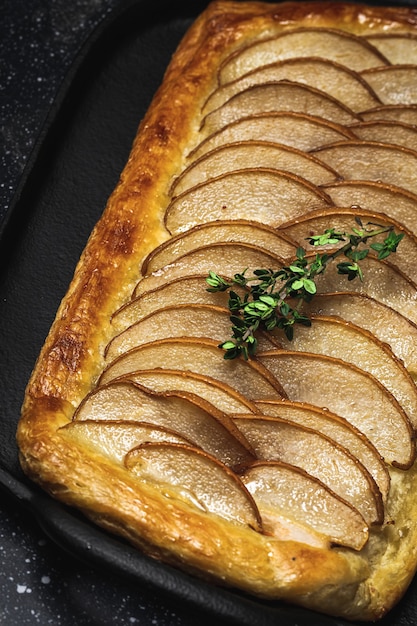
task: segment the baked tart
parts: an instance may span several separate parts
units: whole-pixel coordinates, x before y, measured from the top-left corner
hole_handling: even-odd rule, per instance
[[[101,527],[120,536],[145,553],[209,581],[267,600],[280,600],[351,620],[374,620],[382,617],[403,595],[417,568],[417,488],[415,437],[417,425],[417,287],[415,282],[417,193],[417,31],[415,10],[330,2],[220,2],[211,3],[185,35],[140,126],[121,178],[87,243],[27,386],[17,435],[22,469],[56,499],[75,507]],[[314,297],[304,298],[294,333],[277,327],[256,329],[256,351],[230,353],[230,325],[236,322],[227,289],[213,289],[213,282],[238,280],[247,295],[246,272],[267,271],[298,271],[350,231],[366,243],[372,231],[376,244],[344,265],[345,274],[329,269],[316,277]],[[393,242],[385,233],[396,233],[388,259],[380,252]],[[302,282],[292,292],[312,286]]]

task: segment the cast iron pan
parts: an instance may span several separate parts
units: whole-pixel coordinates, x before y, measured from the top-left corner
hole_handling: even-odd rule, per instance
[[[191,22],[206,7],[207,1],[129,0],[108,17],[93,34],[77,59],[51,109],[48,119],[26,168],[10,210],[0,229],[0,352],[1,356],[0,395],[2,399],[0,435],[0,485],[30,511],[50,538],[83,560],[158,591],[213,618],[241,626],[342,626],[348,623],[278,603],[262,602],[239,593],[207,584],[145,556],[122,541],[103,532],[74,511],[53,500],[26,479],[19,466],[15,435],[24,389],[36,359],[90,232],[99,217],[125,163],[139,122],[160,82],[171,55]],[[380,624],[384,626],[411,626],[417,624],[417,580],[402,601]]]

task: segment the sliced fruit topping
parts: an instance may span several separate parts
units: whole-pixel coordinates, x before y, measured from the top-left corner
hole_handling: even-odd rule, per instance
[[[297,330],[292,341],[288,341],[285,336],[277,335],[281,342],[282,348],[320,354],[337,357],[355,365],[364,371],[368,372],[380,381],[393,395],[405,411],[414,428],[417,429],[417,388],[403,364],[393,353],[389,346],[377,339],[374,335],[362,328],[339,318],[314,315],[311,327],[300,326]]]
[[[417,104],[417,65],[393,65],[391,66],[376,68],[362,72],[363,77],[378,96],[383,104]]]
[[[396,400],[380,382],[368,373],[338,358],[301,352],[280,350],[259,354],[258,358],[278,379],[290,400],[306,402],[329,410],[345,418],[367,437],[387,463],[403,468],[409,468],[415,459],[415,447],[410,423],[405,413]]]
[[[224,220],[237,218],[258,221],[271,226],[275,226],[305,212],[309,209],[330,206],[330,198],[316,186],[302,178],[288,172],[261,168],[254,168],[235,171],[218,177],[196,186],[173,199],[167,208],[165,216],[165,226],[171,234],[177,234],[199,224],[216,220]]]
[[[166,283],[154,289],[140,294],[140,296],[132,295],[132,299],[127,302],[114,313],[111,320],[112,325],[115,329],[120,331],[151,313],[155,310],[156,303],[164,302],[168,306],[185,304],[192,302],[199,304],[210,304],[223,307],[227,305],[228,297],[224,292],[212,293],[207,291],[207,274],[200,275],[184,276]]]
[[[216,342],[208,339],[183,338],[177,339],[173,338],[145,344],[120,356],[105,369],[100,378],[101,385],[117,378],[140,370],[160,367],[164,369],[177,369],[185,372],[189,371],[212,377],[236,389],[250,399],[258,399],[270,397],[285,397],[282,387],[276,378],[260,363],[253,360],[249,361],[239,360],[232,362],[224,360]]]
[[[125,458],[125,464],[128,469],[141,480],[148,480],[156,483],[160,486],[166,485],[166,491],[168,496],[183,499],[205,512],[218,515],[230,521],[250,527],[257,531],[262,531],[262,524],[259,512],[253,499],[239,478],[223,464],[212,456],[194,447],[180,444],[160,443],[151,443],[141,445],[127,454]]]
[[[96,420],[113,421],[132,421],[147,422],[159,427],[166,428],[214,455],[228,465],[234,466],[253,458],[253,453],[250,446],[229,417],[204,400],[184,391],[154,392],[131,381],[117,381],[111,384],[100,387],[86,397],[75,414],[74,421]]]
[[[379,142],[397,145],[404,146],[413,150],[417,150],[417,129],[414,125],[392,120],[376,120],[374,121],[363,122],[350,126],[351,130],[354,132],[358,139],[365,141]]]
[[[315,314],[337,316],[369,331],[381,341],[387,343],[391,348],[396,356],[403,361],[406,368],[413,373],[417,373],[417,325],[390,307],[364,294],[351,292],[339,293],[317,294],[310,303],[303,304],[303,311],[310,315]]]
[[[171,430],[144,422],[92,420],[86,419],[71,422],[60,429],[59,433],[85,446],[86,441],[99,451],[117,462],[123,462],[125,455],[132,449],[144,443],[152,442],[157,443],[161,442],[180,443],[191,445],[190,441]]]
[[[388,498],[390,483],[390,476],[386,465],[376,449],[364,435],[345,419],[327,410],[305,403],[284,400],[278,401],[271,400],[257,402],[256,406],[263,414],[273,417],[279,417],[288,421],[296,423],[314,430],[332,439],[345,448],[365,467],[375,480],[384,501]]]
[[[417,163],[417,153],[405,147],[375,142],[345,141],[311,151],[321,160],[331,165],[343,178],[353,180],[367,180],[380,181],[400,187],[413,193],[417,193],[417,184],[415,174]]]
[[[338,443],[319,432],[304,426],[278,417],[249,415],[236,417],[235,422],[255,450],[257,458],[262,461],[279,461],[292,464],[318,479],[339,496],[357,509],[368,524],[380,524],[383,520],[383,503],[381,494],[374,480],[362,464]]]
[[[361,268],[367,281],[354,280],[348,282],[345,276],[336,272],[328,271],[317,277],[317,293],[329,293],[351,291],[358,293],[363,293],[391,307],[417,324],[417,313],[416,309],[417,297],[417,286],[397,268],[387,261],[381,261],[369,256],[361,261]]]
[[[148,342],[150,338],[154,341],[171,337],[197,337],[213,339],[220,343],[230,332],[230,312],[228,308],[223,308],[211,305],[186,304],[182,305],[166,306],[160,303],[161,307],[115,336],[107,346],[105,352],[105,358],[109,362],[125,352]],[[258,339],[260,349],[269,349],[278,346],[278,342],[267,333],[261,332]]]
[[[417,37],[410,34],[400,33],[380,33],[367,36],[367,40],[376,48],[393,64],[417,63]]]
[[[365,80],[360,75],[349,68],[333,61],[321,58],[304,56],[292,58],[262,66],[247,73],[235,80],[219,87],[210,95],[203,108],[203,115],[219,107],[233,95],[253,85],[284,80],[288,80],[308,85],[327,93],[355,111],[360,111],[377,106],[382,103]]]
[[[323,145],[330,144],[343,139],[351,139],[355,138],[354,132],[345,126],[336,124],[322,118],[307,114],[288,111],[279,111],[281,112],[263,113],[249,116],[227,125],[218,131],[206,137],[188,154],[188,162],[194,161],[211,151],[223,145],[240,141],[268,141],[290,146],[301,150],[308,151]]]
[[[328,538],[329,542],[353,548],[359,550],[364,546],[368,538],[368,528],[358,511],[329,490],[323,483],[307,474],[300,469],[287,464],[276,462],[263,463],[259,462],[251,467],[243,474],[242,479],[248,490],[252,495],[261,513],[265,531],[282,538],[282,517],[292,520],[298,525],[303,525]]]
[[[350,207],[367,211],[381,212],[388,215],[393,219],[402,224],[412,232],[417,233],[416,223],[417,215],[417,195],[395,186],[376,181],[346,180],[332,184],[323,186],[324,190],[328,193],[334,203],[339,207]]]
[[[324,184],[337,180],[338,174],[327,165],[323,165],[320,161],[300,150],[286,145],[263,141],[241,141],[224,145],[206,154],[198,160],[192,162],[173,183],[170,192],[173,196],[177,196],[192,187],[211,179],[229,172],[252,167],[255,162],[257,167],[287,171],[303,178],[316,185]]]
[[[225,413],[259,413],[257,406],[234,388],[224,383],[209,376],[197,374],[189,371],[186,371],[156,368],[148,370],[140,370],[127,375],[121,379],[116,380],[127,380],[135,382],[147,388],[158,392],[181,391],[185,391],[203,399],[207,401],[221,411]]]
[[[379,120],[390,120],[402,122],[414,125],[417,124],[417,105],[407,105],[401,104],[399,105],[383,105],[361,112],[360,116],[362,120],[366,121]]]
[[[201,129],[204,134],[208,135],[239,119],[260,113],[270,113],[280,111],[293,111],[301,113],[307,113],[341,125],[350,125],[361,119],[357,114],[334,98],[319,90],[309,86],[284,80],[251,86],[233,96],[217,109],[207,114],[203,119]]]
[[[291,257],[295,254],[296,246],[284,235],[278,232],[273,228],[259,222],[237,219],[233,220],[220,220],[198,225],[171,238],[156,248],[146,258],[142,265],[142,274],[145,275],[156,271],[173,262],[179,257],[199,247],[221,242],[246,243],[266,249],[283,258]]]
[[[320,210],[308,213],[282,225],[279,229],[298,245],[302,246],[307,250],[322,250],[324,246],[309,244],[306,239],[306,232],[309,236],[322,234],[332,225],[336,232],[352,232],[352,228],[366,232],[366,230],[374,231],[377,224],[386,227],[391,227],[394,232],[402,235],[401,243],[394,254],[390,256],[390,263],[398,268],[413,281],[417,259],[417,236],[398,221],[385,215],[383,211],[384,207],[380,207],[380,212],[370,211],[366,209],[350,208],[338,208],[320,209]],[[383,243],[387,235],[386,231],[372,238],[372,245]],[[357,224],[354,220],[360,220],[361,226]]]
[[[135,288],[133,295],[135,297],[142,293],[158,288],[168,282],[185,276],[189,276],[191,271],[194,275],[208,274],[214,267],[218,268],[218,272],[224,276],[241,272],[245,268],[251,269],[257,267],[281,267],[284,261],[281,257],[261,247],[249,243],[233,242],[220,242],[201,246],[179,257],[173,262],[140,280]]]
[[[388,64],[384,56],[373,46],[364,39],[344,31],[324,28],[300,28],[286,31],[276,36],[256,41],[239,49],[226,58],[219,70],[219,82],[223,84],[231,81],[256,68],[275,61],[295,57],[319,57],[334,61],[352,69],[358,71],[368,68]]]

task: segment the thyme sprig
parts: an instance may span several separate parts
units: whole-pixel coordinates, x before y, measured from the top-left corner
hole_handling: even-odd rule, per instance
[[[303,302],[310,302],[317,292],[316,277],[325,272],[329,265],[339,257],[345,257],[335,265],[338,273],[346,275],[348,282],[357,279],[363,281],[363,273],[359,263],[367,257],[371,249],[376,253],[379,260],[385,259],[396,250],[404,235],[395,233],[392,226],[386,226],[368,222],[365,227],[359,217],[355,219],[357,225],[350,233],[337,231],[335,228],[327,229],[321,234],[307,237],[306,240],[314,247],[332,246],[332,251],[317,253],[313,259],[308,258],[305,248],[299,247],[296,251],[295,259],[288,265],[277,270],[269,269],[256,269],[249,277],[246,270],[235,275],[230,282],[211,270],[206,280],[209,292],[218,292],[229,291],[229,306],[232,336],[218,346],[225,351],[224,359],[233,359],[241,355],[246,359],[255,355],[258,343],[256,334],[259,329],[270,331],[276,328],[281,329],[289,340],[293,340],[295,324],[311,326],[311,319],[301,311]],[[369,240],[386,233],[385,240],[367,245]],[[240,295],[233,287],[241,288]]]

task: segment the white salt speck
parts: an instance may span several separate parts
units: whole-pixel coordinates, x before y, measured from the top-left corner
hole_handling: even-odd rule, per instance
[[[46,575],[44,575],[43,577],[42,575],[41,582],[44,584],[49,584],[51,581],[50,577]]]
[[[20,594],[25,593],[27,589],[27,585],[17,584],[17,592]]]

